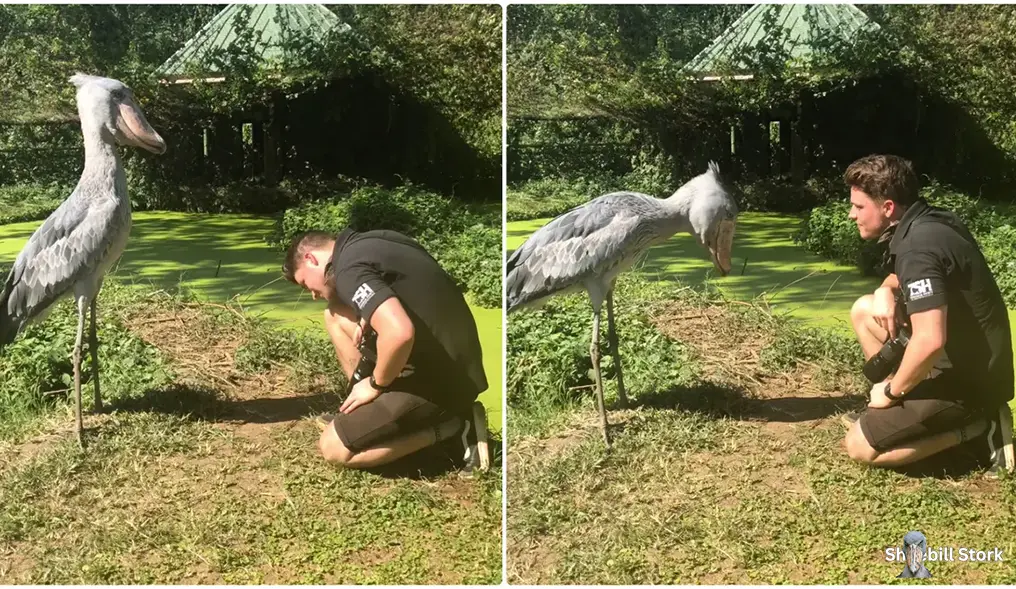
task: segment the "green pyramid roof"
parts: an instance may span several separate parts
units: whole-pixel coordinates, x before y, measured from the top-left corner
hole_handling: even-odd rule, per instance
[[[862,30],[878,30],[878,25],[869,19],[861,10],[850,4],[757,4],[748,10],[707,47],[686,64],[684,71],[706,78],[717,75],[724,66],[733,68],[740,75],[748,78],[752,73],[747,65],[737,59],[741,51],[755,48],[772,35],[783,42],[782,48],[801,70],[806,68],[814,52],[812,41],[827,36],[833,36],[849,42]],[[770,26],[773,22],[781,30],[772,32]]]
[[[322,42],[331,30],[344,31],[350,29],[334,13],[321,4],[261,4],[255,5],[233,4],[226,7],[212,19],[192,38],[157,69],[156,74],[165,79],[177,81],[186,81],[188,66],[196,65],[204,78],[223,78],[230,72],[221,70],[209,58],[219,51],[228,49],[238,42],[242,35],[253,35],[256,50],[264,62],[278,62],[284,67],[291,56],[286,55],[283,44],[289,35],[298,33]],[[244,10],[250,10],[249,19],[245,22],[242,16]]]

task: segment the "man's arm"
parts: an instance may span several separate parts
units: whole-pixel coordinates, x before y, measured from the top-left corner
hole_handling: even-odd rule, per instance
[[[375,382],[384,386],[390,385],[402,371],[409,359],[415,338],[415,327],[397,297],[390,297],[378,306],[370,318],[369,324],[377,334],[377,344],[378,360],[373,374]]]
[[[896,338],[898,318],[896,316],[896,293],[900,287],[897,275],[893,273],[886,277],[880,287],[876,289],[873,295],[872,316],[877,324],[889,333],[890,338]]]
[[[918,312],[911,314],[912,335],[896,374],[891,381],[891,392],[894,396],[904,394],[914,389],[929,373],[943,352],[947,339],[947,306],[943,306]]]
[[[881,287],[890,288],[894,290],[899,290],[900,286],[898,278],[895,273],[891,273],[882,281]]]

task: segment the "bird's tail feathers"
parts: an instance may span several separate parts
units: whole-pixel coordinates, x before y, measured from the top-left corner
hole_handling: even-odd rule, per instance
[[[715,161],[711,160],[708,163],[708,167],[707,172],[712,173],[715,177],[719,178],[720,174],[720,170],[718,165]]]

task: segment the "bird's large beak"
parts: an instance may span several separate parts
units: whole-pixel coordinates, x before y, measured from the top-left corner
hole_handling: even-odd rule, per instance
[[[735,228],[735,220],[724,220],[719,223],[715,243],[710,245],[709,249],[713,263],[722,276],[728,275],[732,269],[731,258],[732,246]]]
[[[166,144],[162,137],[150,126],[144,114],[132,99],[126,99],[118,105],[117,128],[123,135],[126,142],[131,145],[160,155],[166,152]]]

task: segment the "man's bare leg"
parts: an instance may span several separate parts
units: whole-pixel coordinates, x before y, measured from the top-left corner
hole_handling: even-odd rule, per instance
[[[340,303],[331,302],[324,312],[325,327],[335,349],[337,357],[347,378],[351,377],[360,359],[360,354],[353,341],[358,324],[355,315],[351,309]]]
[[[461,427],[461,419],[451,418],[436,428],[426,428],[410,434],[381,443],[371,448],[355,453],[344,446],[333,426],[326,427],[319,440],[319,448],[323,457],[328,461],[349,468],[369,468],[387,464],[453,436]]]
[[[866,360],[875,355],[883,346],[889,336],[888,332],[876,323],[872,314],[872,308],[874,299],[873,295],[865,295],[856,300],[850,313],[853,329],[862,348]]]
[[[962,428],[910,442],[899,447],[880,453],[869,445],[861,429],[859,420],[852,425],[844,441],[846,452],[853,460],[879,467],[896,467],[912,463],[943,451],[980,435],[986,431],[987,423],[983,420],[979,420]]]

